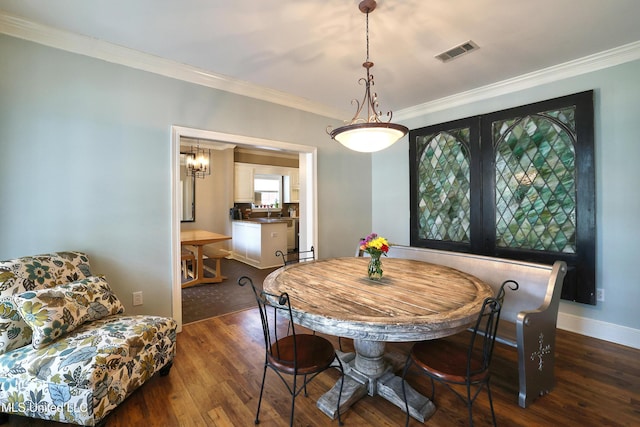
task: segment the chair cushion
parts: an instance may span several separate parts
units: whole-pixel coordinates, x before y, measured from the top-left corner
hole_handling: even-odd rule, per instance
[[[25,322],[33,330],[32,344],[35,349],[44,347],[85,323],[124,312],[124,307],[113,292],[103,276],[93,276],[88,278],[55,287],[24,292],[13,297],[16,309]]]

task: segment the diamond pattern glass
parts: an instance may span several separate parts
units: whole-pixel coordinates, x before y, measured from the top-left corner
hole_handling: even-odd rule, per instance
[[[575,107],[541,113],[524,117],[494,122],[492,126],[495,154],[496,245],[500,247],[571,253],[576,253],[576,206],[575,121],[574,117]]]
[[[417,141],[418,159],[417,171],[418,175],[418,231],[420,239],[427,239],[468,243],[470,239],[470,183],[469,128],[463,128],[419,137]]]

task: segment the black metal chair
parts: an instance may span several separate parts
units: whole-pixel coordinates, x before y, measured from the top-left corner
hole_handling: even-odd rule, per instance
[[[506,294],[505,287],[509,284],[509,288],[513,291],[517,291],[519,288],[519,284],[514,280],[505,280],[501,285],[497,294],[496,293],[496,298],[500,303],[501,305],[504,304],[504,299]]]
[[[301,251],[286,253],[280,250],[275,251],[275,255],[281,257],[284,265],[288,265],[300,262],[311,261],[315,261],[315,251],[312,245],[309,251]]]
[[[242,275],[238,280],[240,287],[250,283],[258,304],[264,336],[265,356],[263,376],[255,423],[259,425],[259,415],[267,371],[268,367],[275,372],[286,386],[292,397],[290,421],[290,426],[293,426],[295,399],[302,390],[307,397],[307,384],[311,381],[320,373],[332,367],[337,367],[341,371],[340,386],[337,404],[337,416],[339,425],[343,425],[340,415],[340,405],[344,376],[344,369],[330,341],[320,336],[308,334],[296,334],[289,297],[287,293],[276,295],[257,289],[250,278]],[[302,385],[298,384],[298,376],[303,376]],[[286,380],[285,375],[291,375],[293,380]],[[284,322],[288,322],[289,328],[284,328]],[[337,360],[337,365],[332,364]]]
[[[301,262],[315,261],[315,251],[312,245],[309,251],[303,251],[295,252],[284,254],[281,250],[277,250],[275,253],[276,256],[280,256],[283,261],[283,266],[285,266]],[[338,336],[338,343],[340,351],[343,351],[342,346],[342,338]]]
[[[484,300],[481,311],[474,326],[471,331],[471,337],[468,345],[444,339],[428,340],[415,343],[409,353],[403,372],[402,390],[406,413],[406,427],[409,422],[409,409],[405,384],[404,380],[409,369],[414,366],[423,374],[430,377],[432,388],[432,401],[435,394],[435,381],[441,382],[457,395],[467,406],[470,424],[473,427],[472,406],[481,391],[486,388],[489,400],[494,427],[496,423],[490,388],[490,364],[502,305],[498,298],[490,297]],[[455,386],[465,386],[465,394],[457,390]]]

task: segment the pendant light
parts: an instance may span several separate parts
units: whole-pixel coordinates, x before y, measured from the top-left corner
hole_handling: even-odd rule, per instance
[[[210,165],[211,153],[211,149],[201,149],[198,143],[194,152],[193,145],[187,157],[187,173],[195,177],[204,179],[207,176],[211,174],[211,169]]]
[[[390,146],[408,133],[408,128],[402,125],[391,123],[392,111],[387,112],[388,121],[383,121],[378,107],[377,94],[371,92],[371,88],[374,84],[374,78],[370,71],[374,64],[369,59],[369,15],[376,7],[376,0],[362,0],[359,5],[359,10],[366,15],[366,61],[362,64],[366,71],[366,78],[362,78],[358,81],[365,84],[365,94],[361,103],[355,98],[351,103],[357,105],[357,111],[349,124],[333,129],[329,125],[327,132],[331,138],[336,140],[349,149],[360,152],[374,152],[382,150]],[[360,114],[366,104],[367,110],[367,118],[361,118]]]

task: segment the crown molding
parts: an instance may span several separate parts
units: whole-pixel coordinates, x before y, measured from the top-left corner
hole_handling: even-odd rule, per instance
[[[261,86],[227,76],[206,71],[202,69],[155,56],[86,36],[58,29],[31,21],[12,15],[0,10],[0,33],[66,51],[149,72],[171,78],[237,94],[335,119],[344,118],[345,112],[286,93]]]
[[[220,74],[213,73],[191,66],[137,51],[93,38],[61,30],[17,17],[0,10],[0,33],[59,49],[91,57],[187,82],[244,96],[339,120],[346,116],[345,112],[302,98]],[[393,112],[398,121],[406,120],[435,112],[534,87],[640,59],[640,41],[609,50],[481,87]]]
[[[511,93],[576,76],[596,71],[640,59],[640,40],[622,46],[585,57],[495,83],[404,109],[396,111],[394,115],[398,120],[405,120],[483,100],[494,97]]]

